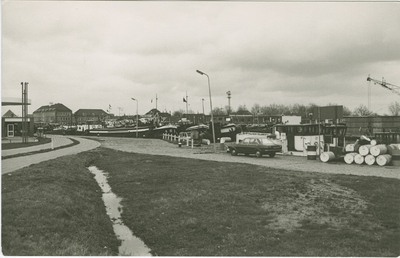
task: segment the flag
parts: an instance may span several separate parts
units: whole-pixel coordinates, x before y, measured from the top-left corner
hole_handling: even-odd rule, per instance
[[[187,102],[185,98],[183,98],[183,102]]]
[[[111,109],[111,105],[109,103],[109,109]]]
[[[151,99],[151,104],[153,101],[153,99]]]

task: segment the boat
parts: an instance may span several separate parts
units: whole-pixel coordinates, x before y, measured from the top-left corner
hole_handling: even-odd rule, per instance
[[[151,129],[150,127],[121,127],[117,128],[97,128],[88,130],[87,133],[89,135],[101,136],[122,137],[132,137],[143,138],[147,138]]]
[[[346,125],[340,124],[278,124],[273,126],[272,133],[278,139],[282,141],[283,149],[284,152],[300,156],[307,156],[307,150],[312,150],[318,154],[318,155],[325,151],[329,151],[334,152],[335,156],[341,156],[345,145]]]
[[[149,138],[163,138],[163,134],[171,134],[176,135],[177,133],[177,126],[169,124],[160,127],[152,128],[149,133]]]

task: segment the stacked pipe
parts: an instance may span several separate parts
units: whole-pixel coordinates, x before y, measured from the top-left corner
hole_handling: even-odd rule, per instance
[[[362,146],[358,140],[355,144],[349,144],[345,146],[346,154],[343,160],[348,164],[363,164],[372,165],[377,164],[380,166],[385,166],[391,164],[396,165],[400,165],[400,144],[392,144],[388,145],[384,144],[379,144],[376,140],[372,140]]]

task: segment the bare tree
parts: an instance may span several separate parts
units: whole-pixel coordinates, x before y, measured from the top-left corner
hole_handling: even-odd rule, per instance
[[[391,115],[395,116],[399,116],[400,114],[400,103],[396,101],[391,103],[390,103],[388,107],[391,114]]]
[[[261,107],[258,103],[255,103],[251,109],[251,113],[254,115],[256,115],[262,112]]]
[[[217,107],[213,109],[213,115],[225,115],[227,114],[225,110],[223,109],[225,108]]]
[[[354,109],[353,114],[353,115],[358,116],[370,116],[374,114],[373,112],[368,109],[365,105],[361,104],[356,108]]]

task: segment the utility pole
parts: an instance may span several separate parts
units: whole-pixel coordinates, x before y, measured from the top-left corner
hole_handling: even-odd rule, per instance
[[[228,98],[228,117],[230,115],[230,111],[231,107],[230,102],[231,96],[231,92],[229,91],[227,92]]]
[[[22,90],[22,131],[22,142],[25,143],[28,141],[28,132],[29,126],[27,125],[28,107],[27,108],[28,102],[28,83],[26,82],[21,82]]]
[[[156,95],[156,110],[157,108],[157,104],[158,98],[156,93]]]
[[[205,114],[204,107],[204,98],[202,98],[202,106],[203,114]]]

